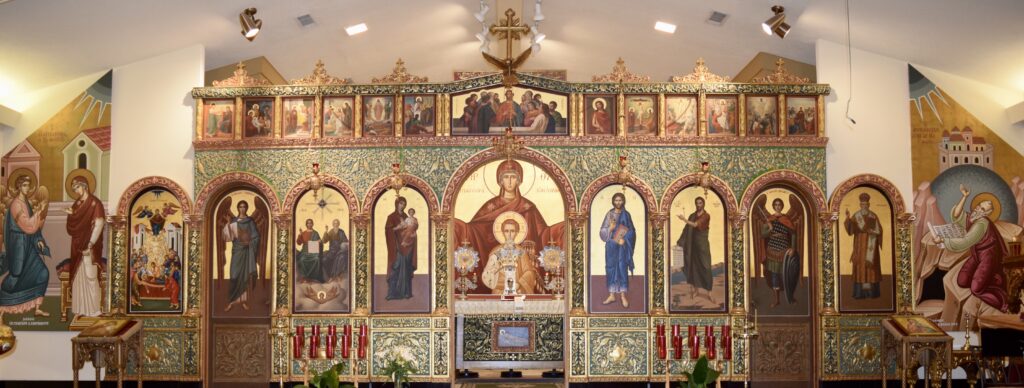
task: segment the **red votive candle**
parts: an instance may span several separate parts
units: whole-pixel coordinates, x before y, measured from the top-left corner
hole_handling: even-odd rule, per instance
[[[303,325],[297,325],[296,328],[296,334],[295,336],[299,338],[299,341],[300,347],[304,347],[305,336],[304,327]]]
[[[714,360],[716,357],[716,351],[717,345],[715,336],[713,334],[705,337],[705,344],[707,356],[708,360]]]
[[[294,359],[300,359],[302,355],[302,350],[303,346],[302,341],[302,337],[298,335],[292,336],[293,356]]]
[[[697,329],[695,325],[688,325],[688,337],[692,337],[690,338],[696,337],[697,333]]]
[[[723,360],[731,360],[731,326],[727,325],[723,325],[721,329],[722,331],[722,336],[721,345],[723,353]]]
[[[682,337],[678,336],[673,338],[673,351],[674,349],[673,355],[674,359],[678,360],[682,358],[683,347],[682,344]]]
[[[663,360],[667,357],[666,340],[664,333],[656,335],[656,341],[658,348],[658,353],[659,359]]]
[[[672,325],[672,336],[674,337],[678,337],[680,334],[680,326],[679,324],[676,324]]]
[[[700,352],[700,343],[699,338],[695,334],[691,339],[690,355],[691,359],[695,359],[699,358]]]
[[[657,333],[657,335],[662,336],[666,335],[665,334],[665,325],[661,323],[660,323],[656,325]]]
[[[318,337],[315,336],[315,330],[311,333],[309,343],[309,358],[314,360],[317,356],[318,350],[318,340],[317,342]]]
[[[345,324],[343,328],[343,332],[344,336],[349,337],[351,337],[352,333],[352,328],[351,324]]]

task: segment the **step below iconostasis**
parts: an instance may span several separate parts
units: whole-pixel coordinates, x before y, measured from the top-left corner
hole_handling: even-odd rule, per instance
[[[413,381],[453,382],[458,369],[554,368],[564,370],[568,381],[656,381],[692,368],[689,343],[678,347],[672,337],[696,330],[702,355],[714,356],[725,380],[812,381],[818,379],[867,379],[878,375],[879,318],[910,308],[910,218],[895,187],[877,175],[851,177],[825,198],[825,137],[823,102],[830,88],[779,72],[756,83],[734,83],[713,74],[699,61],[693,73],[666,83],[629,73],[620,61],[614,72],[580,84],[520,72],[517,85],[506,90],[498,73],[436,84],[408,74],[400,64],[390,76],[357,86],[318,71],[289,85],[262,85],[240,67],[233,78],[193,91],[196,102],[194,200],[172,182],[156,176],[138,181],[122,197],[112,226],[111,307],[145,321],[145,346],[160,355],[146,364],[148,377],[226,382],[301,380],[310,338],[297,345],[291,336],[300,328],[307,338],[317,325],[325,335],[333,324],[339,338],[356,338],[348,345],[336,342],[334,360],[312,360],[312,369],[321,370],[340,361],[345,379],[386,381],[380,372],[391,358],[402,357],[414,365]],[[176,274],[168,287],[149,287],[139,275],[158,256]],[[756,320],[761,337],[748,341],[731,335]],[[163,209],[177,207],[176,221],[164,220]],[[868,238],[873,251],[857,253]],[[148,211],[162,216],[142,218],[132,215]]]

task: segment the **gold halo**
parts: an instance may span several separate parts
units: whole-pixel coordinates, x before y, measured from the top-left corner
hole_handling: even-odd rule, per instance
[[[78,194],[74,192],[71,185],[74,179],[78,177],[83,177],[86,179],[89,193],[94,193],[96,186],[96,179],[92,172],[86,169],[78,168],[70,172],[66,178],[64,184],[67,195],[71,198],[76,200],[79,198]]]
[[[994,194],[987,192],[977,194],[971,201],[970,210],[972,211],[983,201],[987,200],[991,202],[993,207],[991,212],[988,216],[989,220],[992,221],[998,220],[1001,213],[1001,204]]]
[[[508,211],[498,215],[492,225],[492,230],[495,237],[498,242],[503,244],[505,243],[503,234],[501,232],[501,226],[506,220],[511,219],[515,221],[519,226],[519,231],[515,237],[515,243],[518,244],[523,242],[528,232],[528,226],[523,215],[512,211]]]
[[[37,178],[35,174],[30,170],[26,168],[18,168],[12,172],[8,178],[7,185],[8,191],[12,196],[16,196],[19,188],[15,187],[15,183],[20,176],[24,175],[28,175],[30,179],[30,185],[33,189],[33,192],[37,186]]]
[[[605,109],[606,109],[610,108],[605,98],[602,98],[598,97],[600,98],[595,98],[591,103],[592,108],[596,111],[597,110],[596,103],[597,102],[599,101],[603,103]]]

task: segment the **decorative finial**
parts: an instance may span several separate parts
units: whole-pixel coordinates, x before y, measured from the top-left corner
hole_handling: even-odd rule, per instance
[[[291,81],[291,85],[332,85],[349,84],[348,80],[332,76],[327,73],[323,61],[318,59],[313,70],[312,74]]]
[[[760,77],[755,78],[750,82],[755,83],[780,84],[797,84],[810,83],[809,78],[801,77],[791,74],[785,69],[785,62],[782,58],[778,58],[776,62],[776,68],[773,73]]]
[[[711,178],[710,173],[710,163],[706,161],[702,161],[700,164],[700,176],[698,180],[698,185],[705,190],[704,191],[705,196],[707,196],[708,189],[710,185]]]
[[[372,79],[372,83],[376,84],[387,83],[423,83],[428,82],[428,78],[423,76],[417,76],[408,73],[403,60],[399,58],[396,63],[391,74],[378,78],[376,77]]]
[[[671,78],[671,82],[678,83],[717,83],[730,82],[731,77],[722,76],[712,73],[706,65],[703,58],[698,58],[698,59],[692,73],[682,76],[674,76]]]
[[[213,81],[213,87],[234,87],[257,86],[265,86],[270,85],[269,81],[249,76],[247,71],[245,70],[246,66],[243,62],[239,62],[232,76],[226,79],[218,81]]]
[[[312,191],[315,199],[318,197],[319,190],[323,187],[323,183],[321,177],[319,177],[320,167],[319,163],[312,163],[312,175],[308,177],[306,182],[307,186],[307,189]]]
[[[512,160],[515,155],[523,148],[524,141],[516,136],[512,132],[512,128],[506,128],[505,135],[500,138],[495,138],[491,141],[496,152],[504,154],[507,160]]]
[[[405,185],[404,180],[401,175],[401,163],[392,163],[392,172],[391,176],[388,181],[389,188],[390,188],[396,191],[396,195]]]
[[[625,185],[633,180],[633,176],[629,168],[629,163],[627,155],[620,155],[618,162],[618,170],[616,173],[616,180],[619,184],[623,185],[623,189],[625,189]]]
[[[602,75],[596,75],[592,77],[593,82],[634,83],[647,82],[651,81],[649,76],[641,75],[630,72],[627,68],[623,59],[620,56],[614,65],[611,73]]]

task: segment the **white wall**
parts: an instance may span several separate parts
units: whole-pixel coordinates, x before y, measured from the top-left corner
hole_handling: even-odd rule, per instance
[[[112,129],[111,176],[109,189],[111,208],[115,207],[124,189],[140,178],[153,175],[166,177],[178,183],[192,196],[193,186],[193,151],[191,146],[194,117],[194,101],[191,96],[191,88],[203,85],[204,69],[204,48],[198,44],[181,50],[120,67],[114,68],[112,97],[114,105],[111,118]]]
[[[831,84],[832,94],[826,98],[826,133],[830,140],[826,152],[826,163],[827,195],[831,195],[836,186],[852,176],[865,173],[872,173],[883,177],[895,184],[903,198],[908,210],[912,209],[912,169],[910,153],[910,123],[908,75],[907,62],[864,51],[854,49],[852,57],[853,92],[848,114],[857,121],[855,125],[848,122],[846,112],[850,88],[847,46],[819,39],[816,43],[817,82]]]
[[[152,175],[164,176],[178,182],[191,196],[193,189],[193,153],[191,145],[194,116],[194,102],[190,96],[191,88],[203,85],[204,63],[204,48],[197,45],[157,57],[115,68],[113,81],[112,140],[108,213],[116,211],[117,202],[124,189],[139,178]],[[0,360],[0,380],[72,380],[70,341],[78,332],[40,332],[16,331],[18,342],[16,350]],[[80,380],[89,381],[95,377],[89,364],[80,373]],[[79,92],[95,81],[95,77],[81,86],[75,85]],[[4,146],[20,143],[4,140]],[[59,107],[66,105],[68,101],[62,101]]]

